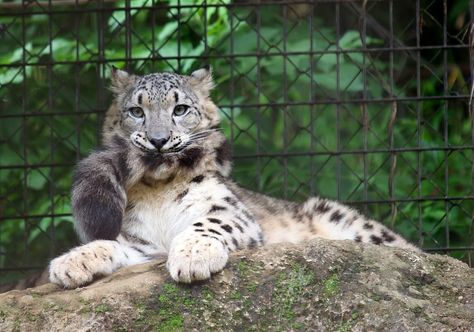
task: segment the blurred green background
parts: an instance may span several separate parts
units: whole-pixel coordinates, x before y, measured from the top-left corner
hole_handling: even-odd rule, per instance
[[[70,188],[73,165],[100,143],[101,120],[112,96],[107,87],[112,65],[140,74],[161,71],[189,72],[206,64],[212,65],[217,86],[212,96],[220,108],[226,134],[233,142],[235,157],[234,178],[243,186],[271,195],[299,201],[310,195],[319,195],[347,202],[373,218],[381,221],[424,248],[450,254],[471,264],[473,250],[474,130],[468,107],[470,89],[469,32],[471,1],[370,1],[363,7],[361,1],[270,2],[209,0],[204,7],[202,1],[74,1],[61,5],[41,1],[26,5],[13,1],[0,1],[0,284],[10,282],[46,265],[49,259],[77,244],[70,212]],[[445,16],[442,3],[448,4]]]

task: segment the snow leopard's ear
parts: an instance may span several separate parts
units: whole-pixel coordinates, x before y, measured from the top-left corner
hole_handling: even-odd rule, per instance
[[[207,97],[210,93],[214,86],[212,75],[212,71],[209,65],[202,68],[194,71],[193,71],[189,77],[189,83],[193,89],[195,89],[201,92],[203,96]]]
[[[136,78],[136,76],[125,71],[119,69],[114,66],[112,66],[111,79],[111,90],[117,95],[124,92],[135,82]]]

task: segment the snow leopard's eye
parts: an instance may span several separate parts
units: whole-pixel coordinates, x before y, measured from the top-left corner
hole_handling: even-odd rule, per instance
[[[132,107],[128,109],[128,111],[129,115],[134,118],[140,119],[144,117],[144,113],[142,109],[139,107]]]
[[[190,106],[184,105],[179,105],[175,106],[173,113],[176,116],[180,116],[184,115],[187,111],[189,107]]]

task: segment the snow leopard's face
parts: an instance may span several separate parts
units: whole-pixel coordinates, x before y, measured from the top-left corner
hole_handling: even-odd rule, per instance
[[[193,72],[189,77],[170,73],[156,73],[140,77],[134,76],[118,70],[114,72],[115,89],[117,97],[116,101],[120,115],[119,125],[135,146],[145,152],[168,154],[178,153],[191,146],[198,144],[214,131],[214,127],[218,124],[218,117],[215,107],[209,99],[209,91],[212,86],[210,69],[204,68]]]

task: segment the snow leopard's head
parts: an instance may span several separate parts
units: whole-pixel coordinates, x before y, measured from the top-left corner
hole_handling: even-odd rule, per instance
[[[203,140],[211,133],[216,130],[219,120],[216,107],[208,97],[213,84],[210,68],[203,68],[193,72],[189,77],[171,73],[157,73],[141,76],[131,75],[122,70],[114,69],[112,76],[112,89],[116,95],[116,104],[119,112],[118,122],[114,125],[119,125],[121,130],[128,134],[132,143],[138,148],[146,152],[175,153]]]
[[[150,165],[150,170],[168,165],[168,169],[180,166],[199,165],[198,161],[215,160],[216,168],[222,170],[222,174],[230,172],[230,158],[229,145],[219,128],[219,116],[217,108],[210,98],[210,91],[214,86],[210,68],[206,67],[192,72],[189,76],[170,73],[155,73],[143,76],[134,75],[115,68],[112,73],[112,90],[114,94],[114,101],[107,113],[103,131],[105,144],[118,137],[130,143],[128,148],[140,152],[144,164]]]

